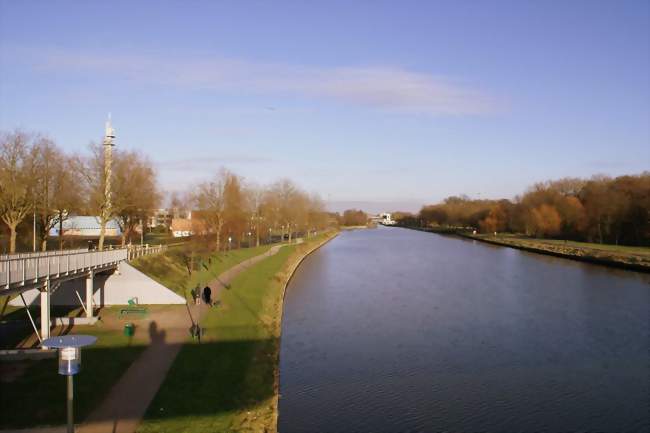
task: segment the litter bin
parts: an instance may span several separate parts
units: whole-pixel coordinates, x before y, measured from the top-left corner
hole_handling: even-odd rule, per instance
[[[124,335],[130,337],[131,337],[134,335],[134,331],[135,327],[133,323],[126,323],[124,327]]]

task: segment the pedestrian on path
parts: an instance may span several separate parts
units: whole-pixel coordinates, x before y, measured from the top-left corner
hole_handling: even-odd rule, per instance
[[[197,286],[192,291],[192,296],[196,306],[201,304],[201,292],[200,287],[197,283]]]
[[[203,294],[204,302],[208,305],[212,306],[211,294],[211,290],[209,286],[206,286],[203,290]]]

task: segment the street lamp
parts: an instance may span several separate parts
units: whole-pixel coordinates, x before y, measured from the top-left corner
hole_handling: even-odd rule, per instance
[[[96,343],[97,337],[86,335],[65,335],[67,336],[54,337],[46,339],[42,342],[42,346],[49,348],[57,348],[59,354],[58,373],[67,377],[67,433],[74,433],[73,408],[74,393],[73,390],[73,376],[80,371],[81,363],[81,348]]]

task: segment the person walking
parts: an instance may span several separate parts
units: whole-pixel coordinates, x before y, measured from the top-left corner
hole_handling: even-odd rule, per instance
[[[201,293],[200,286],[198,285],[192,291],[192,295],[196,306],[201,304]]]
[[[209,286],[205,286],[205,287],[203,290],[203,294],[204,302],[208,305],[212,306],[211,294],[211,290]]]

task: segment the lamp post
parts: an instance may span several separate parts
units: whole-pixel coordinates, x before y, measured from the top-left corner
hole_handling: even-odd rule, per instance
[[[73,376],[80,371],[81,363],[81,348],[96,343],[97,337],[86,335],[67,335],[64,336],[48,338],[42,342],[42,346],[49,348],[57,348],[59,354],[58,373],[67,377],[67,433],[74,433],[74,420],[73,413],[74,401]]]
[[[36,252],[36,215],[35,206],[34,204],[33,221],[33,252]]]

